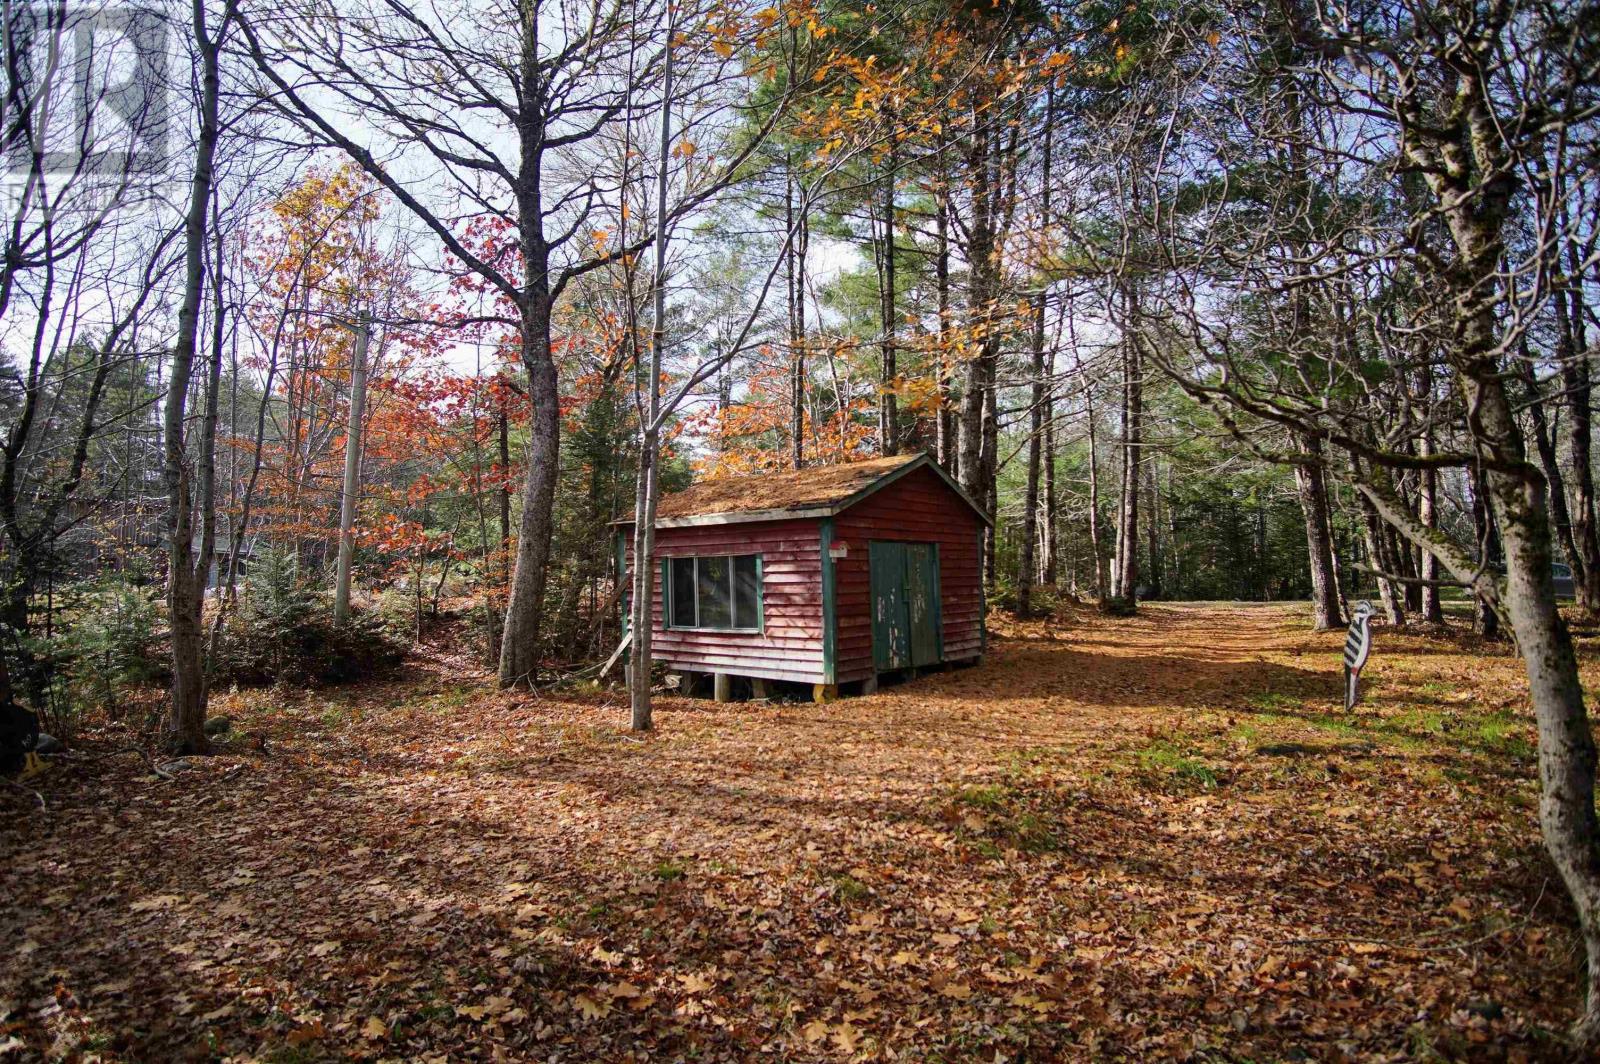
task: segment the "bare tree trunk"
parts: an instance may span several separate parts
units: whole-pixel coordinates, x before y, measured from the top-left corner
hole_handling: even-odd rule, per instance
[[[1326,475],[1321,463],[1321,442],[1313,438],[1301,436],[1296,439],[1299,452],[1307,457],[1308,461],[1295,467],[1298,496],[1306,526],[1312,596],[1314,630],[1322,631],[1340,627],[1343,621],[1337,576],[1334,569],[1334,554],[1328,514]]]
[[[1422,593],[1421,610],[1424,621],[1430,624],[1443,625],[1444,619],[1439,583],[1440,569],[1437,560],[1430,552],[1423,551],[1419,573],[1422,583]],[[1421,481],[1419,491],[1419,518],[1424,527],[1434,532],[1438,529],[1437,470],[1425,469],[1420,473]],[[1421,442],[1423,456],[1431,455],[1434,448],[1431,429],[1424,436]]]
[[[1089,508],[1088,519],[1090,543],[1093,556],[1094,577],[1097,600],[1103,604],[1110,596],[1110,583],[1100,515],[1099,459],[1092,387],[1085,389],[1088,452]]]
[[[1039,494],[1045,450],[1046,412],[1048,385],[1045,363],[1046,315],[1049,286],[1045,284],[1035,300],[1032,343],[1027,480],[1024,507],[1024,523],[1020,546],[1017,582],[1018,590],[1017,607],[1019,615],[1026,617],[1032,613],[1032,591],[1036,576],[1036,549],[1039,536]],[[1041,229],[1047,229],[1050,223],[1054,108],[1053,81],[1047,85],[1041,177]]]
[[[1578,606],[1589,614],[1600,612],[1600,531],[1597,527],[1595,485],[1592,463],[1592,378],[1586,346],[1583,341],[1581,316],[1576,322],[1569,311],[1566,294],[1558,292],[1556,298],[1558,326],[1557,353],[1568,412],[1571,483],[1573,493],[1570,532],[1573,548],[1572,556]]]
[[[1054,394],[1055,344],[1048,346],[1045,371],[1047,382],[1043,403],[1044,437],[1044,479],[1043,526],[1039,537],[1043,555],[1040,574],[1045,584],[1055,588],[1058,582],[1058,541],[1060,520],[1056,478],[1056,462],[1057,432],[1054,419]]]
[[[937,363],[939,400],[936,443],[937,459],[942,468],[959,480],[960,476],[956,426],[956,410],[951,393],[953,384],[953,369],[949,347],[950,279],[949,198],[947,183],[939,177],[935,191],[936,250],[935,255],[935,277],[938,311],[938,356]]]
[[[367,380],[367,351],[372,327],[364,311],[357,324],[357,332],[352,358],[345,463],[341,498],[334,612],[335,624],[343,624],[349,621],[352,568],[354,552],[354,524],[360,485],[361,440]]]
[[[1564,528],[1567,553],[1574,571],[1577,605],[1588,614],[1600,613],[1600,537],[1592,460],[1592,405],[1593,391],[1591,359],[1587,338],[1585,295],[1582,283],[1584,253],[1577,241],[1562,235],[1557,260],[1570,274],[1570,280],[1555,289],[1553,300],[1557,323],[1556,354],[1570,419],[1570,453],[1573,491],[1571,522]],[[1567,173],[1559,160],[1546,157],[1553,181],[1558,233],[1571,234]],[[1558,528],[1565,517],[1565,491],[1558,480],[1551,480],[1551,502],[1564,504],[1555,514]],[[1532,377],[1531,361],[1525,363],[1527,376]]]
[[[1040,292],[1035,301],[1032,346],[1028,450],[1023,527],[1019,545],[1017,579],[1017,611],[1019,616],[1027,617],[1032,615],[1032,591],[1036,577],[1035,566],[1037,541],[1039,533],[1039,508],[1044,446],[1044,367],[1046,292]]]
[[[786,271],[789,294],[789,307],[792,404],[791,411],[792,464],[796,470],[804,466],[806,384],[807,380],[805,304],[807,237],[802,235],[793,241],[786,259]],[[786,157],[785,182],[785,214],[788,232],[804,231],[804,221],[795,217],[793,170],[792,158]]]
[[[1157,462],[1153,459],[1148,463],[1147,476],[1149,503],[1146,518],[1148,549],[1147,555],[1148,569],[1145,577],[1149,598],[1160,598],[1162,593],[1162,556],[1159,534],[1160,525]]]
[[[656,229],[654,269],[652,279],[652,330],[638,467],[635,507],[630,663],[629,677],[632,729],[640,732],[653,728],[651,690],[654,578],[654,529],[659,493],[659,416],[661,408],[661,377],[666,331],[665,278],[668,240],[667,203],[671,142],[671,111],[673,76],[673,12],[669,6],[665,38],[669,43],[665,51],[660,118],[660,145],[656,183]]]
[[[1330,531],[1330,540],[1332,565],[1331,572],[1334,579],[1333,596],[1335,602],[1342,606],[1348,605],[1345,593],[1347,585],[1344,573],[1339,539],[1335,522],[1336,504],[1336,491],[1330,483],[1330,479],[1325,469],[1323,480],[1325,503],[1324,518]]]
[[[1439,134],[1427,128],[1407,128],[1403,148],[1424,173],[1455,248],[1453,268],[1439,271],[1456,305],[1448,353],[1458,377],[1489,502],[1506,552],[1505,608],[1527,672],[1539,737],[1540,819],[1545,846],[1574,904],[1586,949],[1585,1010],[1572,1033],[1589,1050],[1600,1044],[1600,826],[1595,805],[1596,750],[1570,635],[1558,611],[1553,582],[1547,485],[1536,467],[1527,461],[1524,440],[1507,390],[1500,358],[1500,265],[1505,250],[1504,231],[1517,181],[1505,156],[1491,87],[1485,78],[1462,75],[1449,112],[1455,125]],[[1476,41],[1467,46],[1471,70],[1487,69],[1476,49],[1488,46]],[[1469,144],[1473,165],[1438,165],[1441,159],[1459,159],[1463,142]],[[1587,368],[1573,383],[1587,397]],[[1588,410],[1583,410],[1582,430],[1587,438]],[[1581,476],[1593,476],[1585,461]]]
[[[984,368],[981,466],[984,508],[991,515],[997,513],[998,493],[998,396],[997,383],[998,345],[992,350],[986,348],[983,358]],[[997,580],[998,528],[988,527],[985,531],[984,572],[986,582],[992,586]]]
[[[1402,626],[1406,623],[1402,598],[1393,580],[1386,574],[1393,573],[1393,566],[1378,514],[1363,496],[1362,504],[1363,514],[1362,530],[1364,543],[1369,565],[1376,571],[1375,577],[1386,619],[1391,625]]]
[[[1131,334],[1136,325],[1132,322],[1131,300],[1125,327],[1130,333],[1123,340],[1122,418],[1120,496],[1116,534],[1116,553],[1113,569],[1113,595],[1129,603],[1136,601],[1139,580],[1138,545],[1139,510],[1138,503],[1142,432],[1142,368],[1136,341]]]
[[[552,355],[550,253],[543,225],[542,163],[545,146],[545,89],[539,49],[539,20],[536,7],[526,5],[521,9],[519,105],[516,116],[521,157],[515,191],[523,261],[522,285],[518,300],[521,320],[521,356],[527,376],[530,413],[526,479],[500,656],[499,681],[502,687],[535,683],[541,654],[541,627],[553,523],[554,498],[559,474],[559,383]]]
[[[164,417],[164,481],[167,495],[168,597],[172,669],[168,745],[177,753],[206,753],[210,748],[204,729],[206,707],[201,628],[204,583],[211,561],[211,514],[202,516],[205,534],[197,555],[194,542],[194,490],[185,447],[187,403],[197,349],[201,295],[204,283],[208,212],[214,187],[214,162],[220,134],[219,110],[221,41],[234,14],[233,0],[229,0],[215,38],[208,33],[204,0],[194,0],[190,17],[194,41],[201,60],[199,134],[184,229],[185,251],[184,286]],[[214,373],[207,404],[209,429],[202,429],[199,486],[202,506],[209,509],[214,454],[203,453],[210,447],[214,451],[216,392],[215,378],[220,371],[221,350],[213,353]]]
[[[1487,499],[1487,490],[1481,469],[1474,469],[1470,476],[1473,524],[1480,564],[1490,571],[1497,571],[1503,563],[1503,555],[1496,521]],[[1500,618],[1496,606],[1482,594],[1474,593],[1474,630],[1484,639],[1493,639],[1499,636]]]
[[[1556,445],[1555,436],[1549,421],[1546,401],[1533,370],[1533,359],[1525,339],[1516,369],[1527,393],[1525,402],[1536,450],[1540,458],[1550,493],[1549,505],[1554,531],[1567,557],[1577,573],[1580,563],[1567,501],[1565,478]]]
[[[896,388],[897,367],[896,334],[896,300],[895,237],[896,217],[895,188],[898,159],[897,143],[891,129],[882,190],[884,215],[880,283],[881,363],[879,409],[879,449],[883,456],[898,454],[898,414]],[[892,113],[887,116],[892,128],[894,119]]]
[[[541,654],[540,632],[547,579],[555,490],[559,474],[559,396],[556,370],[550,354],[550,322],[547,295],[535,293],[535,302],[524,318],[530,324],[523,337],[522,354],[529,381],[530,412],[527,467],[523,491],[523,504],[514,553],[514,568],[508,595],[499,672],[501,686],[534,684]],[[544,288],[542,279],[529,283],[532,288]]]
[[[509,382],[502,376],[497,376],[494,392],[497,409],[495,413],[497,441],[497,485],[494,489],[497,504],[498,530],[497,544],[492,554],[500,588],[508,588],[510,583],[511,493],[508,478],[511,465],[509,441],[509,409],[510,395]],[[490,592],[485,595],[484,607],[487,642],[486,660],[491,664],[497,664],[502,652],[505,609],[498,593]],[[486,568],[486,573],[495,572],[494,568]]]
[[[1422,605],[1421,587],[1417,582],[1419,571],[1417,552],[1412,545],[1406,542],[1391,528],[1385,526],[1384,530],[1393,572],[1402,579],[1399,581],[1405,609],[1412,613],[1420,612]]]
[[[989,130],[987,122],[978,120],[968,155],[971,185],[972,215],[968,243],[969,311],[983,335],[979,354],[966,360],[962,395],[960,400],[958,466],[960,483],[969,496],[981,504],[985,503],[988,494],[983,465],[985,390],[985,370],[989,352],[988,336],[994,295],[988,284],[994,241],[989,159]]]
[[[1485,483],[1506,554],[1505,607],[1526,667],[1537,725],[1541,785],[1540,818],[1546,848],[1574,902],[1587,951],[1587,1007],[1577,1028],[1581,1041],[1592,1046],[1600,1034],[1600,827],[1595,808],[1596,747],[1587,714],[1570,635],[1558,612],[1551,569],[1552,557],[1545,484],[1536,469],[1524,460],[1521,438],[1502,379],[1491,359],[1480,356],[1465,366],[1468,404],[1482,417],[1482,434],[1476,442],[1487,461]],[[1482,314],[1466,325],[1465,352],[1474,353],[1493,347],[1493,322]]]

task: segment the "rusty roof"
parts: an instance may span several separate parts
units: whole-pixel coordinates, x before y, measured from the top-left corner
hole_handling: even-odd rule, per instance
[[[925,452],[796,470],[711,479],[693,485],[683,491],[663,496],[658,505],[658,527],[711,523],[830,516],[918,467],[928,466],[987,522],[983,512]],[[632,524],[626,517],[617,523]]]

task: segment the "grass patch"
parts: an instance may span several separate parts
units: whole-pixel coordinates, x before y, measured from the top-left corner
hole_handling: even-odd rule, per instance
[[[1295,697],[1275,692],[1246,696],[1245,703],[1256,713],[1266,718],[1306,724],[1342,737],[1351,737],[1360,734],[1362,729],[1354,718],[1338,714],[1331,714],[1306,710],[1304,701]],[[1244,737],[1253,739],[1254,735],[1244,736],[1241,730],[1244,726],[1237,726],[1236,731]]]
[[[1009,833],[1020,850],[1032,853],[1050,852],[1059,848],[1060,842],[1055,832],[1047,822],[1033,813],[1025,813],[1015,818],[1010,827]]]
[[[1432,736],[1443,736],[1448,729],[1445,715],[1441,712],[1416,709],[1409,709],[1385,720],[1385,730],[1417,732]]]
[[[1137,752],[1138,761],[1147,772],[1157,776],[1160,782],[1174,784],[1184,789],[1212,790],[1221,784],[1221,778],[1217,771],[1189,754],[1186,750],[1170,740],[1162,739]]]
[[[436,714],[446,714],[466,708],[483,692],[483,688],[470,685],[447,686],[427,693],[412,703],[424,711]]]
[[[1518,757],[1534,757],[1537,751],[1537,746],[1524,735],[1525,723],[1509,712],[1499,712],[1480,719],[1477,724],[1477,738],[1488,749]]]
[[[339,727],[351,721],[353,716],[348,706],[328,702],[320,711],[318,718],[323,725],[331,729]]]
[[[863,900],[869,896],[872,890],[863,883],[846,874],[841,874],[832,877],[830,881],[831,890],[835,899],[845,902],[851,902]]]
[[[991,811],[1003,809],[1006,804],[1008,788],[998,784],[962,787],[954,797],[957,803],[979,809]]]
[[[684,865],[668,859],[657,864],[652,873],[655,878],[662,882],[672,882],[683,878],[686,874],[687,870]]]
[[[1070,801],[1051,781],[1018,774],[1015,779],[1000,783],[963,786],[955,792],[943,818],[958,825],[958,833],[976,853],[992,861],[1003,858],[1007,847],[1027,853],[1043,853],[1059,850],[1064,842],[1057,826],[1060,822],[1062,806]]]

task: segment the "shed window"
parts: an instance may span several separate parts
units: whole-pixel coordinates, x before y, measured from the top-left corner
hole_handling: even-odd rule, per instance
[[[759,555],[747,555],[668,558],[667,604],[670,627],[742,631],[758,631],[762,628],[761,568]]]

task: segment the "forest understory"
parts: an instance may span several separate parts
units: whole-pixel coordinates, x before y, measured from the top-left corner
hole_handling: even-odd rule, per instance
[[[986,662],[832,703],[716,703],[661,696],[653,733],[628,733],[626,691],[512,693],[436,638],[393,679],[319,691],[270,689],[212,696],[234,727],[215,755],[158,776],[112,725],[93,729],[43,776],[0,792],[0,1033],[0,1059],[163,1060],[1031,1060],[1562,1059],[1584,950],[1539,838],[1533,726],[1520,659],[1465,629],[1377,630],[1364,703],[1348,715],[1340,705],[1339,632],[1311,634],[1300,605],[1149,604],[1124,621],[1085,611],[1024,624],[997,618]],[[1600,632],[1577,629],[1585,687],[1600,682]]]

